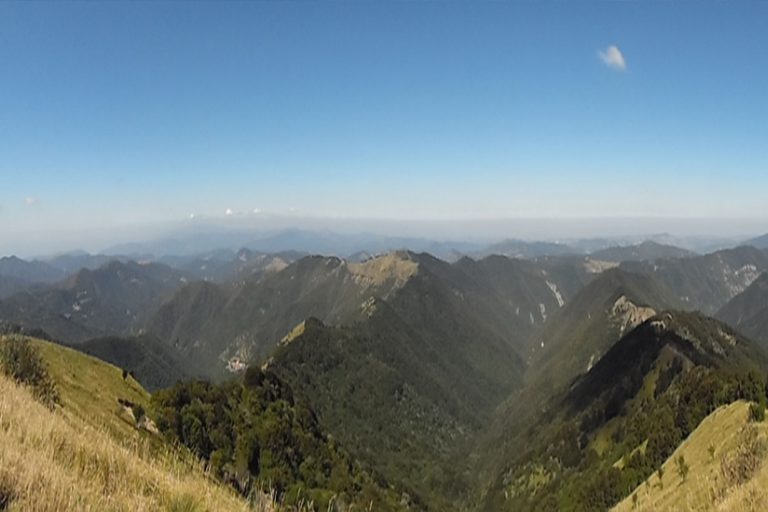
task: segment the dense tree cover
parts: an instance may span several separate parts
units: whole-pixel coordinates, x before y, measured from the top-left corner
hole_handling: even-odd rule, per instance
[[[696,366],[684,372],[680,363],[673,360],[660,372],[655,385],[663,388],[665,392],[633,397],[631,393],[638,387],[628,384],[622,388],[629,394],[618,397],[616,389],[612,389],[608,399],[597,399],[584,411],[568,420],[562,420],[551,435],[543,436],[541,447],[531,449],[528,457],[508,479],[508,505],[511,510],[541,510],[584,511],[607,510],[625,497],[655,471],[660,470],[662,464],[705,417],[718,407],[740,399],[765,404],[765,378],[756,372],[736,373]],[[598,456],[591,441],[599,430],[605,427],[607,419],[613,419],[609,447]],[[545,485],[530,485],[531,467],[545,467],[549,477]],[[678,471],[688,472],[688,466],[678,463]],[[609,414],[617,405],[622,403],[617,414]]]
[[[181,443],[208,462],[213,474],[235,486],[244,496],[257,489],[273,489],[280,499],[289,505],[312,502],[318,510],[343,510],[353,504],[366,509],[374,503],[376,510],[399,510],[407,507],[400,504],[400,495],[388,487],[387,483],[355,462],[335,440],[324,434],[312,409],[303,401],[295,396],[290,387],[272,373],[249,367],[241,381],[217,385],[202,381],[182,383],[156,393],[152,399],[152,414],[159,430],[170,439]]]

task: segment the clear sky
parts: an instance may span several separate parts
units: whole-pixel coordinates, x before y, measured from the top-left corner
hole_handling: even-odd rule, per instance
[[[250,212],[325,217],[417,218],[422,219],[552,217],[720,217],[768,220],[768,2],[306,2],[21,2],[0,2],[0,245],[53,231],[177,220],[194,215],[211,217]]]

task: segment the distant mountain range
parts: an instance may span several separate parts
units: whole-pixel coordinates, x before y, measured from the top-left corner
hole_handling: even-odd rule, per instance
[[[653,261],[664,258],[677,258],[690,257],[696,254],[691,251],[674,246],[661,244],[653,241],[645,241],[638,244],[623,246],[615,246],[593,252],[589,255],[595,259],[620,263],[626,261]]]
[[[744,241],[742,245],[748,245],[753,246],[760,249],[768,249],[768,234]]]
[[[768,253],[749,246],[743,246],[738,248],[719,251],[705,255],[686,258],[669,258],[657,260],[653,262],[624,262],[620,267],[631,271],[650,274],[669,287],[688,309],[695,309],[711,315],[715,313],[732,298],[746,289],[764,270],[768,269]]]
[[[94,337],[112,334],[128,334],[139,328],[146,319],[176,289],[183,285],[186,279],[182,273],[164,265],[152,263],[142,264],[131,262],[124,263],[115,260],[96,270],[84,269],[51,287],[17,293],[0,302],[0,319],[28,327],[34,326],[42,329],[56,339],[71,342],[81,342]]]
[[[246,462],[233,450],[239,441],[232,430],[246,424],[257,406],[287,408],[264,416],[281,421],[300,413],[302,428],[279,441],[294,450],[281,468],[291,468],[289,481],[298,488],[341,488],[301,449],[305,427],[328,438],[312,440],[324,459],[344,453],[346,467],[370,468],[358,473],[372,494],[396,510],[606,510],[623,499],[663,463],[711,411],[736,399],[761,400],[767,371],[768,250],[744,246],[703,254],[653,240],[617,245],[610,239],[563,243],[508,240],[488,247],[420,241],[446,257],[409,250],[387,250],[379,237],[358,246],[359,237],[291,231],[263,239],[261,249],[248,245],[182,254],[91,255],[80,251],[32,262],[11,257],[0,259],[0,333],[30,333],[68,345],[131,372],[147,388],[154,391],[193,379],[162,398],[165,412],[188,424],[230,429],[202,438],[182,429],[167,431],[230,476]],[[248,433],[259,443],[278,443],[266,429]],[[312,244],[347,256],[306,254]],[[223,426],[204,411],[211,409],[231,421]],[[281,250],[300,239],[308,243],[300,250]],[[252,384],[237,379],[249,367]],[[363,497],[360,488],[348,488],[349,496]],[[267,444],[258,453],[272,461]],[[192,251],[192,239],[176,247]],[[387,239],[391,242],[414,243],[414,239]]]

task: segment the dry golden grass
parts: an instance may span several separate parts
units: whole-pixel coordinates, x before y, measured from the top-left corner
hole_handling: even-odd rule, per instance
[[[269,497],[257,496],[249,502],[225,485],[217,482],[207,474],[203,465],[183,449],[173,449],[148,432],[138,430],[130,411],[119,405],[118,398],[146,406],[150,395],[131,378],[124,380],[120,369],[82,353],[40,340],[31,340],[41,356],[60,393],[62,406],[52,411],[35,401],[30,391],[4,376],[0,376],[0,510],[41,512],[78,511],[272,511],[276,508]]]
[[[768,510],[768,467],[763,460],[757,461],[757,471],[744,483],[727,482],[722,470],[744,443],[749,405],[744,402],[737,402],[718,409],[705,419],[702,423],[663,465],[663,476],[661,480],[656,472],[613,509],[618,512],[639,511],[706,511],[763,512]],[[685,480],[678,473],[675,462],[682,455],[690,469]],[[768,423],[751,424],[756,428],[759,437],[764,440],[768,431]]]
[[[121,444],[107,431],[71,421],[59,411],[52,412],[34,401],[30,393],[4,377],[0,377],[0,504],[5,500],[9,511],[55,512],[64,511],[219,511],[274,510],[267,498],[260,504],[251,505],[224,486],[209,478],[200,464],[170,450],[158,452],[146,440]]]

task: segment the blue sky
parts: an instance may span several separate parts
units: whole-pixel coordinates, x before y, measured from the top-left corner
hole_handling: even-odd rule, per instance
[[[260,210],[262,214],[403,219],[558,217],[714,217],[768,219],[768,2],[368,2],[156,2],[0,3],[0,243],[47,232],[179,220],[191,215],[214,217]],[[612,45],[613,62],[600,57]]]

